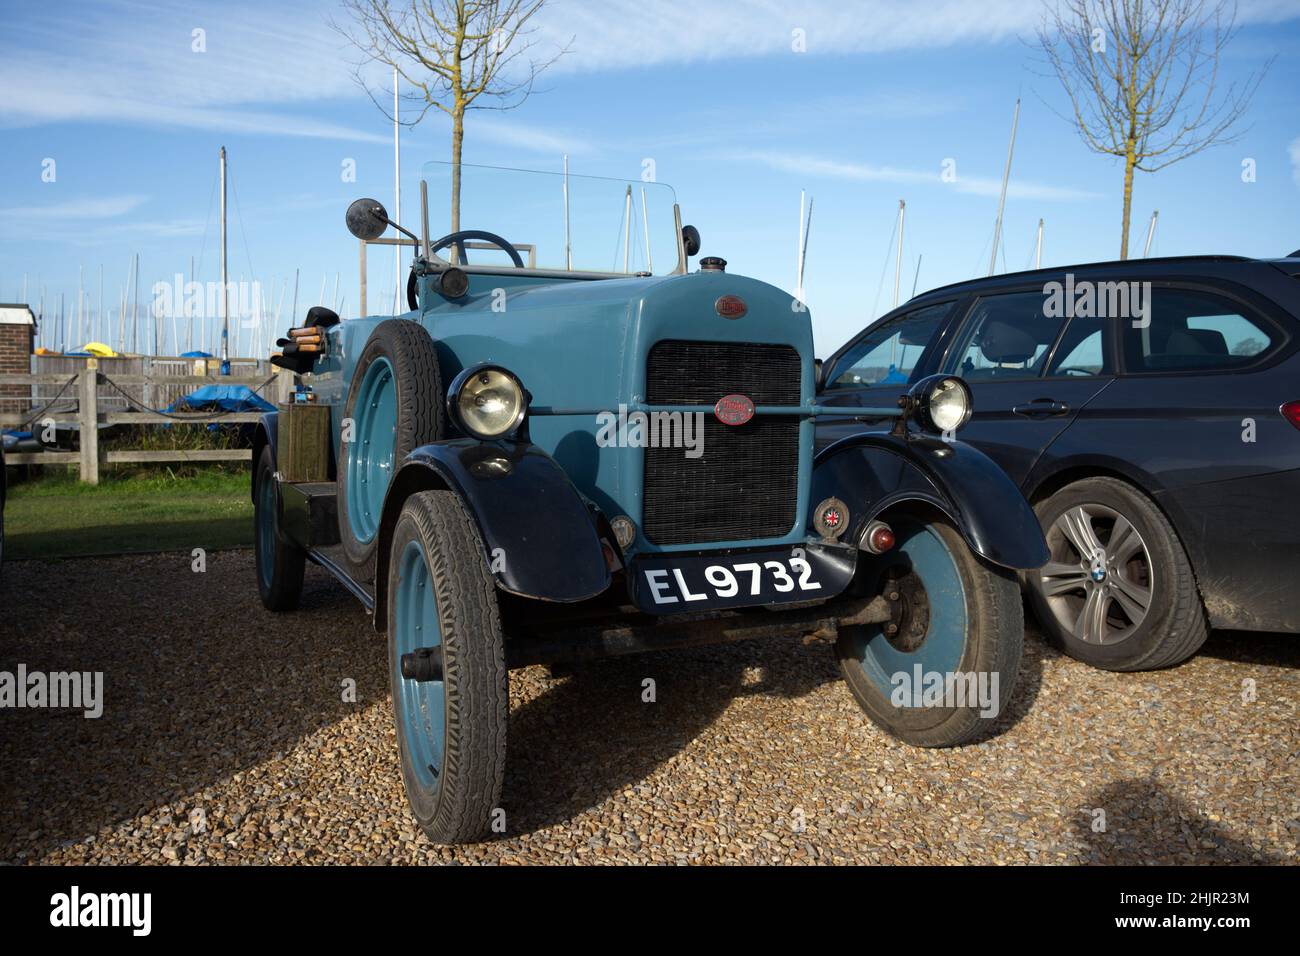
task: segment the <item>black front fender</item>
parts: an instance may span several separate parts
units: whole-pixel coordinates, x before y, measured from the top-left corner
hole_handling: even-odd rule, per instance
[[[485,443],[470,439],[458,439],[420,446],[408,456],[393,479],[384,508],[376,579],[377,605],[386,600],[387,541],[406,497],[418,491],[444,487],[458,494],[479,528],[489,566],[498,585],[507,592],[546,601],[570,603],[592,598],[608,588],[611,579],[598,532],[596,516],[562,469],[545,451],[527,442]]]
[[[255,427],[251,453],[251,464],[250,497],[255,496],[256,492],[254,485],[258,462],[263,448],[269,446],[271,450],[273,463],[278,461],[278,411],[270,411],[262,414],[260,419]]]
[[[1034,569],[1048,561],[1048,551],[1036,515],[1015,484],[993,461],[969,444],[925,438],[905,438],[874,432],[851,436],[822,449],[815,458],[810,509],[830,496],[841,499],[849,509],[850,523],[843,540],[859,542],[868,523],[889,508],[908,501],[925,503],[947,514],[974,552],[989,561],[1011,569]]]

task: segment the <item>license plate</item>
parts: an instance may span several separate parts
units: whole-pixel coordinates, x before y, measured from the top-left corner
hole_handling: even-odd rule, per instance
[[[754,552],[642,556],[632,562],[631,589],[639,609],[656,614],[684,613],[712,609],[800,602],[837,596],[851,580],[856,562],[855,548],[802,545],[791,548]]]

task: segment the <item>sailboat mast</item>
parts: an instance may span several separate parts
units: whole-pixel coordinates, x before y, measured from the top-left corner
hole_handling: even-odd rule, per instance
[[[797,279],[798,287],[798,298],[804,302],[804,280],[806,265],[806,257],[814,199],[812,196],[808,198],[806,219],[801,222],[801,237]],[[801,191],[801,211],[803,203]]]
[[[625,205],[624,218],[625,222],[624,241],[623,272],[628,273],[629,265],[632,219],[634,215],[632,193],[632,188],[630,184],[626,187],[625,196]]]
[[[1043,238],[1044,226],[1044,221],[1041,217],[1038,222],[1035,255],[1035,269],[1041,268],[1041,262]]]
[[[1158,210],[1153,210],[1143,254],[1144,259],[1149,256],[1156,228],[1158,216]]]
[[[900,199],[899,204],[898,235],[898,244],[896,254],[896,268],[893,295],[893,307],[897,307],[899,303],[901,274],[901,268],[905,218],[905,201]]]
[[[226,150],[223,145],[220,149],[220,223],[221,243],[222,325],[220,352],[221,366],[221,374],[228,375],[230,371],[229,358],[229,320],[227,242],[227,189]]]
[[[1000,236],[1002,228],[1004,209],[1013,155],[1020,108],[1020,100],[1018,97],[1015,107],[1006,163],[1001,188],[997,215],[992,245],[992,250],[988,275],[993,275],[996,268],[996,262]]]
[[[394,223],[400,227],[401,209],[399,133],[400,128],[399,115],[398,70],[394,65],[393,74],[394,125],[393,134],[394,158],[394,184],[395,196]],[[399,312],[401,285],[401,265],[402,255],[401,236],[398,235],[398,244],[394,246],[395,252],[395,281],[393,315]],[[323,302],[324,283],[322,289],[322,300]]]
[[[570,225],[569,190],[569,175],[568,156],[564,153],[563,160],[563,198],[565,257],[566,269],[572,272],[572,259]]]

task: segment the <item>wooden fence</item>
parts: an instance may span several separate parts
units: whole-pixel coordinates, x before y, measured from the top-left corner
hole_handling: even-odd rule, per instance
[[[258,377],[206,374],[129,374],[129,369],[104,370],[103,364],[117,361],[110,359],[59,357],[77,365],[61,370],[27,374],[0,374],[0,427],[23,427],[37,434],[50,423],[75,427],[79,434],[79,450],[12,453],[5,455],[6,464],[78,464],[81,481],[98,485],[100,463],[251,461],[250,449],[221,449],[99,452],[99,429],[101,425],[232,424],[257,422],[262,413],[165,413],[139,410],[137,405],[155,409],[176,399],[158,400],[176,389],[178,397],[204,385],[247,385],[273,404],[288,400],[293,388],[293,374],[271,366],[272,373]],[[193,360],[180,360],[193,370]]]

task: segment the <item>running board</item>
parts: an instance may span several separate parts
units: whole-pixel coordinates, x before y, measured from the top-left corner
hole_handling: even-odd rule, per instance
[[[375,600],[371,591],[367,590],[365,584],[353,578],[343,562],[337,561],[322,549],[314,548],[307,550],[307,558],[327,571],[333,576],[362,603],[368,613],[373,614],[375,607]]]

